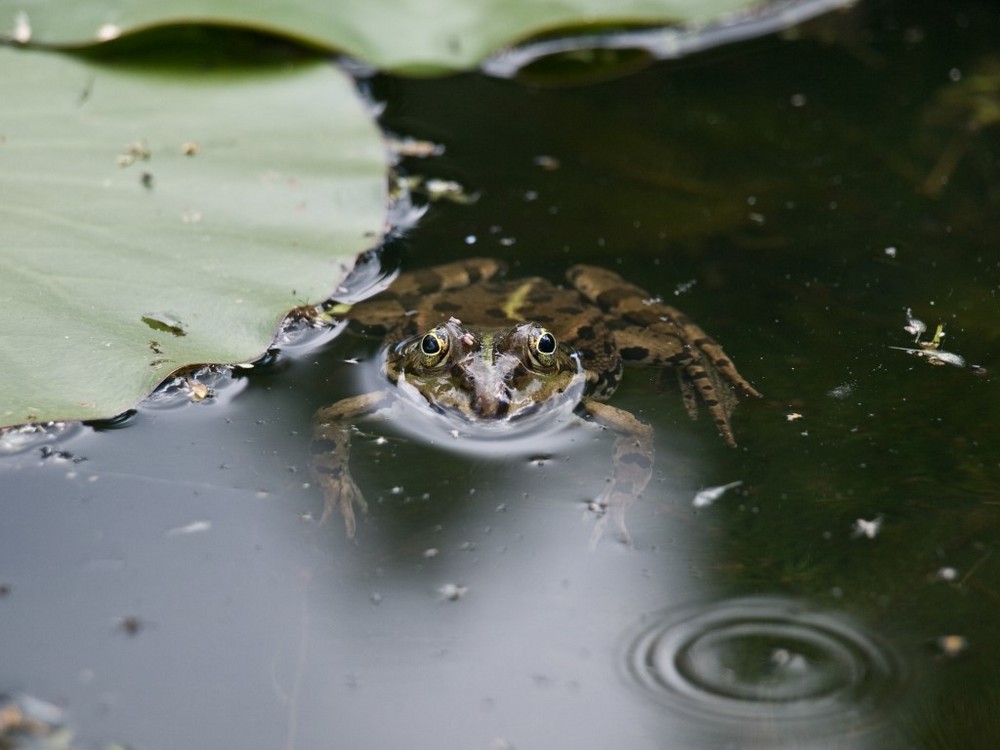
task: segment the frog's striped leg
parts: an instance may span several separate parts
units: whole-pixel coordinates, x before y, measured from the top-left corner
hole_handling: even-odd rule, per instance
[[[729,390],[730,385],[747,395],[757,397],[761,395],[736,369],[722,347],[702,329],[678,310],[657,300],[652,300],[646,291],[625,281],[615,273],[598,267],[574,266],[568,273],[568,277],[581,294],[602,308],[608,315],[622,321],[623,327],[613,333],[622,358],[627,364],[677,368],[682,380],[682,392],[688,412],[694,414],[692,390],[699,396],[710,412],[722,436],[729,445],[736,446],[729,419],[735,402]]]
[[[652,325],[648,328],[613,332],[624,362],[628,364],[674,368],[677,373],[686,410],[692,418],[697,418],[699,401],[706,407],[720,434],[728,445],[735,447],[736,443],[730,420],[736,401],[730,385],[723,381],[723,373],[716,369],[700,349],[696,349],[672,332],[667,332]]]
[[[644,490],[651,478],[654,459],[653,428],[629,412],[599,401],[585,398],[580,407],[595,421],[616,433],[613,451],[612,474],[608,487],[597,500],[597,504],[607,512],[597,523],[591,536],[591,544],[595,545],[603,535],[608,516],[612,518],[622,541],[627,543],[630,539],[624,518],[627,508]]]
[[[319,523],[324,524],[334,509],[338,509],[344,520],[347,537],[353,539],[356,529],[355,506],[363,513],[367,513],[367,504],[349,472],[350,440],[354,422],[367,417],[388,405],[390,397],[389,391],[382,390],[345,399],[318,410],[313,417],[313,428],[310,446],[312,476],[322,490],[324,497],[324,509]]]

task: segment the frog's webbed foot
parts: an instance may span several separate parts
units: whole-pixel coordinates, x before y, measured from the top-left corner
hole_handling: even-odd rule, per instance
[[[607,487],[593,504],[600,515],[591,537],[591,546],[595,546],[602,538],[609,520],[614,524],[620,540],[626,544],[630,543],[630,537],[626,524],[626,511],[633,501],[640,496],[651,478],[654,459],[653,430],[651,426],[628,412],[607,404],[587,399],[580,405],[593,419],[617,434],[613,448],[612,475]]]
[[[347,538],[353,538],[356,530],[355,507],[363,513],[367,512],[367,503],[349,471],[350,440],[354,422],[370,415],[385,405],[390,397],[387,391],[379,391],[346,399],[317,411],[313,418],[313,431],[310,445],[311,461],[311,473],[324,494],[324,508],[319,523],[324,524],[334,510],[338,510],[344,519]]]
[[[360,490],[349,473],[344,470],[338,472],[322,466],[315,466],[314,475],[324,495],[324,508],[318,524],[324,525],[334,510],[338,510],[343,518],[347,537],[353,539],[356,529],[355,505],[362,515],[367,514],[368,506]]]

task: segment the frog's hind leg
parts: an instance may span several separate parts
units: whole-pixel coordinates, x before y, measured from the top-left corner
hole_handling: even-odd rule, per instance
[[[624,280],[621,276],[609,270],[593,266],[578,265],[568,269],[567,278],[582,295],[598,306],[610,316],[617,318],[633,328],[643,332],[657,331],[665,336],[646,346],[633,347],[631,361],[652,365],[684,366],[684,357],[670,357],[657,362],[654,352],[670,352],[676,355],[682,349],[690,348],[700,351],[710,366],[719,372],[725,380],[747,396],[761,397],[760,393],[742,377],[721,346],[699,326],[679,310],[653,297],[645,290]],[[692,378],[699,379],[697,372],[691,372]],[[637,350],[645,347],[645,354]],[[625,342],[624,347],[629,348],[629,343]]]
[[[622,358],[626,364],[675,369],[677,374],[683,400],[687,413],[693,418],[697,417],[699,400],[707,409],[721,435],[729,446],[737,446],[730,420],[736,401],[735,395],[724,377],[724,373],[714,367],[714,363],[700,349],[696,348],[673,332],[668,332],[651,327],[642,330],[631,329],[614,332]]]
[[[591,266],[574,266],[567,274],[568,278],[582,295],[600,307],[615,324],[614,337],[624,364],[674,368],[679,374],[685,406],[690,414],[695,414],[695,394],[708,409],[723,439],[731,446],[736,445],[730,422],[735,399],[730,386],[749,396],[760,396],[759,392],[741,376],[720,345],[679,310],[651,297],[645,290],[627,282],[614,272]]]

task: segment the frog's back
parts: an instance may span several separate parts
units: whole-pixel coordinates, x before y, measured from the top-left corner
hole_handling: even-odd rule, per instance
[[[600,310],[584,302],[575,290],[560,288],[541,278],[534,277],[511,280],[493,279],[465,288],[439,292],[427,299],[416,317],[424,316],[416,328],[428,328],[452,317],[461,320],[465,325],[479,327],[501,327],[529,321],[538,323],[551,329],[561,339],[568,338],[567,333],[576,327],[581,317],[600,316]]]
[[[455,271],[469,271],[464,265],[454,264],[445,267],[449,274],[433,269],[403,276],[389,290],[355,306],[351,314],[352,319],[376,333],[387,333],[394,337],[407,337],[430,329],[455,317],[468,327],[499,328],[530,321],[546,326],[560,339],[567,341],[575,338],[581,327],[598,324],[601,314],[599,309],[583,300],[575,290],[558,287],[544,279],[536,277],[510,280],[484,273],[479,277],[455,279]]]

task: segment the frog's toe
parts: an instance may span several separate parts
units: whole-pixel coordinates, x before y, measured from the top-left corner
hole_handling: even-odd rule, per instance
[[[323,512],[319,521],[320,525],[324,525],[335,509],[339,511],[344,520],[346,536],[350,539],[354,537],[356,530],[355,506],[363,514],[367,513],[368,506],[355,482],[349,475],[342,474],[338,476],[329,475],[321,477],[320,481],[325,499]]]
[[[618,541],[626,546],[631,546],[632,540],[626,524],[626,510],[634,499],[632,495],[616,491],[614,487],[610,487],[600,497],[588,504],[588,508],[597,518],[590,539],[590,548],[595,549],[604,537],[610,519],[616,529]]]

